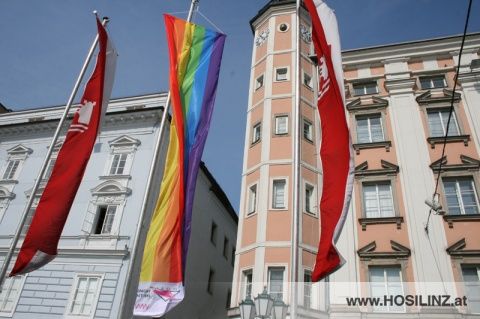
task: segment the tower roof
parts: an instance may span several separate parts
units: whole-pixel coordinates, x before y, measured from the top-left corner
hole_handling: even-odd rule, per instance
[[[253,23],[263,14],[270,8],[272,7],[285,5],[290,4],[295,4],[296,2],[296,0],[270,0],[266,5],[262,7],[254,17],[250,20],[250,25],[253,33],[254,31]]]

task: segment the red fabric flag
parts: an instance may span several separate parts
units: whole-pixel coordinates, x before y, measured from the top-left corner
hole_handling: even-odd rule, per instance
[[[40,268],[55,258],[57,254],[57,246],[71,207],[82,179],[98,133],[102,116],[106,110],[112,89],[117,55],[105,29],[97,18],[97,24],[99,40],[99,51],[94,71],[86,85],[79,109],[75,112],[73,120],[69,128],[64,142],[60,150],[50,178],[41,197],[13,269],[9,276],[27,273]]]
[[[320,206],[321,229],[319,246],[312,278],[313,281],[319,281],[335,271],[343,265],[344,261],[334,245],[339,236],[347,215],[352,194],[354,162],[350,136],[345,115],[343,77],[339,36],[336,18],[334,12],[321,0],[305,0],[304,2],[310,14],[312,23],[312,37],[318,61],[319,85],[318,109],[320,114],[322,138],[320,153],[323,170],[323,188]]]

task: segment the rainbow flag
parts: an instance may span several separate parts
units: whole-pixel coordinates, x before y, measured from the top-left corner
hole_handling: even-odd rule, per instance
[[[134,315],[153,316],[161,316],[182,301],[184,296],[184,274],[190,234],[194,194],[199,166],[211,119],[216,92],[223,49],[226,36],[197,25],[184,21],[169,15],[164,15],[169,48],[170,68],[170,90],[173,112],[173,118],[170,127],[170,140],[160,192],[147,236],[141,268],[140,279],[134,311]]]

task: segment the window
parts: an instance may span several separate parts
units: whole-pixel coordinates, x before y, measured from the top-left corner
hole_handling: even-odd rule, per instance
[[[252,139],[252,144],[254,144],[260,141],[261,137],[261,123],[257,123],[253,128]]]
[[[443,75],[438,75],[436,76],[420,77],[420,83],[421,89],[430,89],[441,88],[446,87],[446,83],[445,78]]]
[[[274,299],[283,300],[283,284],[284,268],[282,267],[272,267],[268,269],[268,291],[269,293]]]
[[[249,187],[248,207],[248,215],[251,214],[255,213],[256,209],[257,195],[257,184],[256,184]]]
[[[251,296],[252,292],[253,275],[252,270],[245,270],[247,271],[243,271],[243,288],[242,290],[243,298],[246,298],[247,296]]]
[[[5,211],[6,211],[9,201],[9,199],[4,196],[6,196],[1,190],[0,192],[0,220],[2,219]]]
[[[112,230],[112,227],[116,211],[117,211],[117,205],[101,205],[97,207],[97,217],[94,229],[94,234],[110,234]]]
[[[371,82],[357,83],[353,84],[354,95],[356,96],[374,94],[378,93],[378,90],[376,80]]]
[[[226,305],[226,309],[229,309],[230,305],[231,294],[231,290],[229,289],[227,294]]]
[[[312,185],[306,184],[305,185],[305,211],[308,213],[313,214],[314,212],[315,201],[314,200],[314,188]]]
[[[95,313],[97,301],[101,286],[102,277],[98,275],[77,275],[77,277],[74,286],[74,291],[71,297],[71,299],[67,308],[67,315],[83,316],[87,316],[91,317]]]
[[[289,78],[288,72],[288,68],[286,67],[282,67],[284,68],[277,68],[275,71],[276,81],[287,81]]]
[[[255,90],[257,90],[263,87],[264,85],[264,76],[263,74],[261,75],[260,76],[256,78],[255,83]]]
[[[209,274],[207,288],[207,292],[211,294],[213,294],[213,285],[215,273],[213,269],[210,269]]]
[[[124,174],[127,159],[128,155],[127,153],[121,153],[119,154],[114,154],[113,157],[112,164],[110,170],[110,175],[120,175]]]
[[[223,255],[227,260],[228,258],[228,247],[229,241],[227,237],[224,238],[223,249]]]
[[[277,209],[282,209],[286,208],[286,201],[285,194],[286,182],[285,178],[280,180],[273,180],[273,185],[272,208]]]
[[[275,134],[278,135],[283,135],[288,133],[288,115],[278,115],[280,116],[275,116]]]
[[[403,288],[401,276],[401,270],[399,266],[382,267],[372,266],[369,269],[370,283],[370,287],[371,297],[378,297],[383,299],[384,295],[389,296],[403,295]],[[392,311],[399,312],[404,311],[404,306],[397,306],[394,304],[390,304],[380,307],[375,307],[374,310],[379,311]]]
[[[16,276],[14,277],[10,277],[6,278],[4,283],[3,288],[0,294],[0,316],[6,314],[11,315],[14,311],[20,295],[25,277],[23,276]]]
[[[48,180],[50,178],[53,171],[53,168],[55,164],[56,160],[56,154],[54,158],[53,155],[52,156],[49,160],[47,167],[43,176],[43,177],[44,180]]]
[[[449,114],[450,109],[442,109],[438,110],[429,110],[427,111],[429,130],[430,128],[430,135],[433,137],[441,137],[445,136],[446,132]],[[454,112],[453,111],[450,122],[448,136],[455,136],[459,135],[459,128],[457,120]]]
[[[463,279],[465,287],[465,291],[467,298],[468,302],[468,306],[471,313],[480,313],[480,266],[476,265],[462,265],[462,269]]]
[[[365,216],[368,218],[394,217],[395,215],[392,192],[391,186],[391,182],[379,182],[375,183],[363,183],[363,196],[364,202]]]
[[[312,284],[312,276],[311,271],[305,270],[304,275],[304,302],[303,304],[305,308],[311,308],[311,304]]]
[[[15,179],[17,170],[19,166],[20,162],[20,160],[9,160],[7,164],[7,166],[4,172],[3,177],[4,180],[10,180]]]
[[[312,123],[304,119],[303,124],[303,137],[309,141],[312,142],[313,140],[313,127]]]
[[[236,247],[234,246],[232,247],[231,258],[231,266],[234,267],[235,261]]]
[[[472,177],[458,177],[456,178],[443,178],[443,182],[446,200],[448,208],[448,215],[458,215],[479,214],[479,202],[475,187],[474,181]]]
[[[310,89],[312,89],[313,88],[312,77],[308,74],[304,72],[303,75],[303,84],[309,88]]]
[[[210,240],[213,245],[216,246],[217,229],[217,225],[213,222],[212,221],[210,236]]]
[[[359,117],[356,118],[357,128],[357,143],[370,143],[384,141],[384,134],[382,124],[381,115],[369,115],[371,116]]]

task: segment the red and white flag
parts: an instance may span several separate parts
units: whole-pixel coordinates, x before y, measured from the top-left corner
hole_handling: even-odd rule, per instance
[[[321,229],[319,246],[312,278],[313,281],[319,281],[335,271],[343,265],[344,260],[334,245],[340,234],[347,215],[352,194],[354,163],[350,136],[345,114],[345,103],[340,43],[337,21],[334,12],[321,0],[305,0],[304,2],[310,14],[312,23],[312,37],[318,61],[319,85],[319,93],[317,105],[320,114],[322,138],[320,153],[323,170],[323,188],[320,206]]]
[[[97,18],[97,24],[99,40],[99,51],[94,71],[86,85],[79,109],[75,112],[73,120],[69,128],[64,142],[59,152],[49,180],[41,197],[13,269],[9,276],[27,273],[40,268],[55,258],[57,254],[57,246],[71,207],[82,179],[98,133],[102,117],[105,113],[110,97],[113,84],[116,64],[117,53],[112,43],[109,39],[105,29]]]

